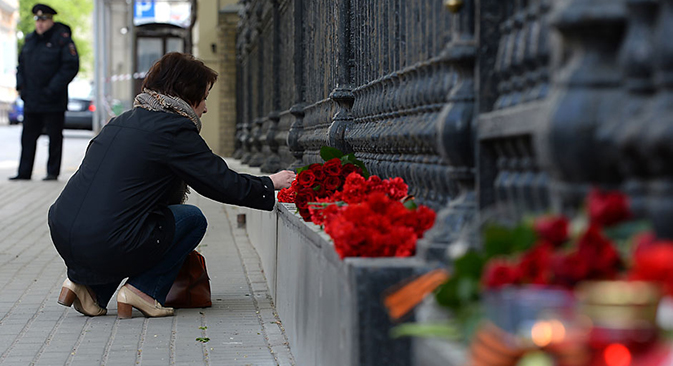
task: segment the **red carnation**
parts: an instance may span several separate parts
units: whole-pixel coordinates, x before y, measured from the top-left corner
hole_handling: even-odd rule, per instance
[[[316,179],[316,177],[313,171],[309,170],[304,170],[297,175],[296,179],[301,187],[311,187],[314,183]]]
[[[361,175],[354,173],[350,173],[347,177],[343,187],[342,196],[343,200],[348,203],[358,203],[362,201],[367,191],[365,180]]]
[[[416,220],[414,227],[417,234],[419,238],[423,238],[424,232],[431,228],[435,224],[436,215],[435,211],[428,207],[423,205],[419,205],[415,212]]]
[[[338,176],[341,174],[342,168],[342,164],[340,159],[338,158],[333,158],[323,164],[323,170],[327,175]]]
[[[405,197],[408,193],[408,186],[401,177],[396,177],[384,180],[384,184],[386,187],[386,194],[395,200],[400,200]]]
[[[335,204],[329,204],[325,206],[321,205],[315,205],[311,204],[313,205],[309,205],[309,211],[311,215],[311,220],[314,224],[319,225],[323,225],[329,220],[330,220],[333,215],[337,214],[339,210],[339,206]]]
[[[568,238],[568,230],[569,222],[567,218],[563,216],[547,216],[535,220],[534,229],[539,238],[543,239],[548,241],[556,246],[563,244]]]
[[[659,241],[637,251],[634,257],[634,265],[628,277],[632,280],[660,282],[665,291],[670,295],[673,295],[673,242],[669,241]]]
[[[628,197],[619,191],[603,192],[597,189],[593,189],[587,196],[587,202],[588,210],[591,222],[603,226],[611,226],[627,219],[631,216],[630,214],[628,202]]]
[[[295,191],[291,188],[284,188],[279,191],[277,198],[279,202],[288,203],[294,203]]]
[[[407,209],[401,202],[398,207],[404,208],[397,212],[389,214],[392,222],[396,225],[403,225],[413,228],[417,237],[422,238],[425,232],[432,227],[435,221],[436,217],[435,211],[424,205],[420,205],[414,210]],[[400,201],[395,201],[391,199],[391,202],[398,202]]]

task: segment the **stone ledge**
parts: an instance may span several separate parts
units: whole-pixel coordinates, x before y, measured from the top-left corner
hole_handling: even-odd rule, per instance
[[[328,236],[316,225],[304,222],[302,218],[294,212],[294,205],[279,203],[272,213],[246,209],[241,209],[247,216],[247,232],[253,245],[259,253],[266,277],[280,318],[287,333],[297,364],[304,365],[409,365],[412,361],[412,341],[408,338],[392,340],[389,336],[389,330],[395,325],[390,321],[382,303],[382,297],[386,290],[406,279],[429,269],[426,263],[417,258],[347,258],[342,261],[334,250]]]

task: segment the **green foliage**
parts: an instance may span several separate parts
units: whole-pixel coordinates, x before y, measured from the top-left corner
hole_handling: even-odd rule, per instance
[[[320,154],[321,158],[325,161],[328,161],[334,158],[340,158],[344,155],[343,152],[336,148],[331,147],[327,146],[322,146],[320,150]]]
[[[482,255],[481,255],[475,251],[470,251],[460,258],[459,258],[454,261],[454,265],[455,273],[475,279],[479,279],[483,270],[483,266],[485,261]]]
[[[80,70],[78,78],[91,79],[93,74],[93,37],[92,24],[94,0],[19,0],[19,18],[18,29],[25,35],[23,39],[18,41],[18,49],[20,50],[23,46],[26,36],[34,31],[35,27],[35,23],[33,19],[32,8],[35,4],[40,3],[48,5],[55,9],[58,14],[54,17],[54,21],[63,23],[71,27],[72,31],[72,36],[78,51],[80,59]]]
[[[460,257],[455,259],[453,263],[453,273],[450,279],[439,287],[435,295],[437,302],[441,305],[452,309],[458,326],[466,336],[471,335],[481,317],[481,309],[479,305],[480,281],[485,264],[493,257],[504,256],[522,252],[532,247],[537,238],[531,223],[525,222],[513,228],[494,224],[487,225],[482,231],[483,241],[483,251],[470,250]]]
[[[633,221],[627,221],[611,227],[603,229],[603,233],[614,243],[616,248],[622,257],[628,257],[633,250],[633,238],[639,234],[653,230],[651,222],[647,220],[635,220]]]
[[[341,157],[342,166],[343,165],[349,163],[350,163],[361,168],[362,170],[362,174],[365,179],[369,178],[370,174],[366,168],[364,164],[364,163],[357,159],[353,153],[349,154]]]
[[[622,242],[627,241],[632,238],[637,234],[653,230],[652,223],[648,220],[636,220],[632,221],[627,221],[611,227],[603,229],[605,235],[610,239],[618,244]]]
[[[419,207],[418,206],[413,199],[410,199],[405,201],[404,200],[403,204],[407,209],[411,210],[415,210]]]
[[[210,341],[210,338],[206,337],[199,337],[195,339],[197,341],[202,343],[206,343]]]
[[[493,224],[486,227],[483,232],[484,248],[487,257],[492,257],[502,255],[506,255],[527,250],[535,243],[536,236],[531,225],[521,224],[512,229],[507,227]]]
[[[438,291],[435,296],[439,304],[456,310],[467,304],[478,300],[479,290],[479,281],[486,259],[480,254],[475,251],[469,251],[463,256],[454,261],[454,269],[453,274],[447,282],[440,286]]]

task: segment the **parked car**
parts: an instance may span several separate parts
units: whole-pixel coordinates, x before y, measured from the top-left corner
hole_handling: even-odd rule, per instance
[[[75,80],[69,84],[68,89],[69,97],[64,126],[65,129],[78,129],[93,130],[93,113],[95,112],[96,108],[93,102],[93,88],[91,82],[83,80]]]
[[[22,122],[24,118],[23,112],[23,108],[24,102],[19,96],[11,105],[8,115],[10,124],[18,124]]]

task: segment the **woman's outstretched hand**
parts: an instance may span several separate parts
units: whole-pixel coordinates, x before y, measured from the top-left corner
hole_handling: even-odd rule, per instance
[[[273,183],[276,190],[289,187],[296,177],[296,175],[293,171],[287,170],[282,171],[278,172],[269,176]]]

